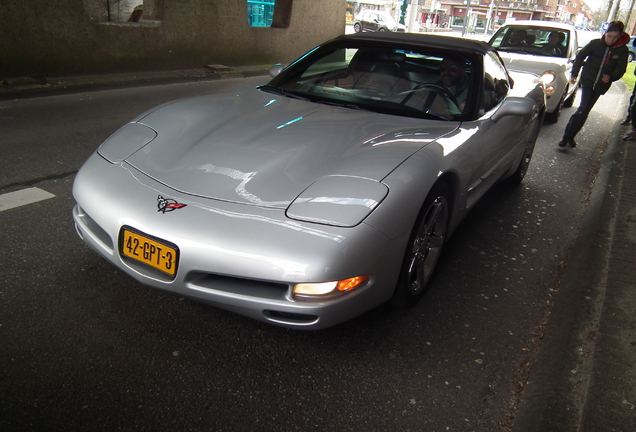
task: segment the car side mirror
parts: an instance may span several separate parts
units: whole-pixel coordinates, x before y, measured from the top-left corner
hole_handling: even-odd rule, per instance
[[[269,69],[269,75],[273,78],[277,76],[286,66],[280,63],[278,63],[274,65]]]
[[[529,98],[519,97],[510,97],[504,101],[504,102],[490,118],[495,122],[506,116],[531,116],[535,110],[535,102]]]

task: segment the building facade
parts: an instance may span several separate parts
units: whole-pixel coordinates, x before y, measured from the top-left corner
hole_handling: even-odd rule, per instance
[[[417,0],[418,21],[423,31],[448,28],[463,29],[470,31],[491,32],[508,21],[515,20],[531,20],[558,21],[572,24],[580,28],[586,28],[594,25],[592,11],[582,0],[517,0],[513,1],[495,0]],[[348,10],[352,16],[363,9],[375,9],[389,11],[398,20],[404,2],[397,0],[347,0]],[[410,4],[412,0],[405,0]]]
[[[480,0],[465,1],[461,0],[441,0],[441,8],[447,16],[446,22],[452,27],[463,27],[466,22],[470,29],[487,29],[491,31],[508,21],[517,20],[531,20],[554,21],[569,23],[581,28],[586,28],[593,25],[593,16],[588,6],[580,0],[518,0],[514,1]]]
[[[0,8],[0,77],[77,75],[82,74],[167,70],[199,68],[209,64],[222,64],[228,66],[290,62],[318,44],[344,33],[345,0],[54,0],[2,0]]]

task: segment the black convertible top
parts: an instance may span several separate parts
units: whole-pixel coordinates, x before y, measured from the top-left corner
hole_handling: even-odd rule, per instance
[[[423,34],[407,33],[379,32],[366,32],[349,35],[343,35],[335,39],[336,41],[347,40],[352,40],[369,41],[397,43],[401,42],[409,44],[427,46],[442,49],[448,49],[452,51],[470,51],[476,53],[483,54],[494,49],[491,46],[484,42],[468,39],[452,37]]]

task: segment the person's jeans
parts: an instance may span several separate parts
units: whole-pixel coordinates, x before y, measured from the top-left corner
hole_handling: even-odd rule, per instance
[[[595,91],[590,87],[583,87],[580,89],[581,93],[580,104],[575,113],[571,117],[565,129],[563,138],[569,140],[574,138],[584,125],[593,107],[602,93]]]

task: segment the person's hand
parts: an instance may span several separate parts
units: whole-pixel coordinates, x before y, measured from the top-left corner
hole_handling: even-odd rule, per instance
[[[612,80],[611,79],[610,75],[606,74],[603,74],[602,76],[602,80],[604,83],[608,83]]]
[[[577,77],[573,77],[570,79],[570,83],[574,85],[575,84],[577,83]]]

